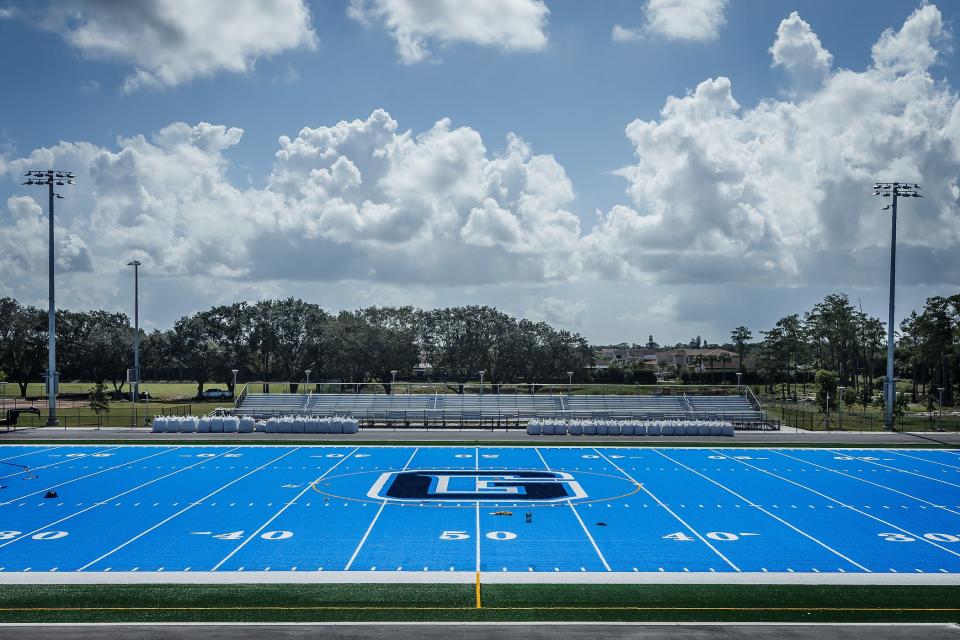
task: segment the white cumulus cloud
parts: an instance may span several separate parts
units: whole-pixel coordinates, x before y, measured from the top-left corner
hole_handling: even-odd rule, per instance
[[[394,39],[400,60],[408,65],[431,58],[431,44],[444,46],[460,42],[495,47],[508,51],[519,50],[541,50],[547,45],[546,22],[549,11],[543,0],[352,0],[348,12],[351,17],[365,24],[382,24]]]
[[[953,89],[935,80],[924,65],[934,64],[944,45],[938,9],[928,4],[909,17],[899,32],[886,31],[874,48],[875,64],[865,70],[826,72],[828,54],[797,15],[781,23],[780,45],[789,37],[800,48],[773,47],[774,62],[802,64],[826,74],[821,85],[811,92],[786,99],[767,99],[748,109],[737,103],[730,78],[707,79],[686,96],[668,98],[658,120],[634,120],[625,130],[638,159],[618,172],[628,183],[629,202],[612,208],[583,240],[580,258],[583,268],[608,276],[672,282],[841,283],[845,285],[876,282],[876,272],[882,271],[889,241],[888,218],[868,188],[875,179],[923,182],[927,199],[904,202],[901,213],[909,220],[899,231],[902,281],[916,283],[960,283],[960,264],[951,258],[960,242],[960,209],[956,186],[960,180],[960,103]],[[911,46],[893,45],[908,40]]]
[[[725,11],[729,0],[648,0],[645,9],[645,21],[642,27],[634,28],[615,25],[612,32],[613,41],[623,42],[648,37],[660,37],[672,40],[699,41],[709,41],[718,38],[720,29],[726,22]]]
[[[783,66],[791,76],[798,90],[813,90],[818,88],[829,74],[832,62],[832,54],[823,47],[817,34],[813,32],[809,24],[794,10],[787,19],[782,20],[777,30],[776,39],[770,50],[773,60],[773,66]]]
[[[312,27],[310,11],[303,0],[232,0],[228,3],[211,2],[206,0],[141,0],[126,2],[108,2],[101,0],[73,0],[64,6],[57,6],[39,20],[44,26],[62,35],[66,41],[90,58],[130,62],[135,68],[125,81],[124,90],[131,91],[145,87],[159,88],[174,86],[198,77],[206,77],[222,71],[241,73],[249,70],[258,57],[274,55],[291,49],[316,47],[317,39]]]

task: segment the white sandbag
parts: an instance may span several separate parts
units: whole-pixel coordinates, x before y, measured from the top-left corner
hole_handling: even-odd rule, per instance
[[[223,431],[225,433],[234,433],[238,432],[239,426],[239,418],[232,416],[227,416],[222,419]]]
[[[256,422],[253,418],[248,416],[244,416],[239,419],[238,424],[238,433],[252,433],[255,428]]]
[[[578,436],[583,435],[583,422],[576,420],[569,422],[567,429],[569,435]]]

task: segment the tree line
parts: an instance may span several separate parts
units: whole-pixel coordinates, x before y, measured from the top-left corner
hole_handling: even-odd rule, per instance
[[[308,368],[314,381],[373,382],[389,386],[394,369],[400,378],[409,378],[418,362],[431,365],[423,373],[434,381],[464,382],[477,379],[481,369],[490,383],[567,381],[568,370],[581,382],[594,359],[587,341],[579,334],[555,328],[546,323],[516,318],[485,305],[423,310],[412,307],[373,307],[331,314],[315,304],[290,298],[218,306],[179,318],[170,329],[141,332],[140,353],[142,380],[194,380],[199,394],[207,383],[221,383],[232,388],[234,368],[239,370],[238,380],[302,381]],[[57,310],[57,354],[61,380],[81,380],[110,384],[121,390],[132,362],[133,329],[128,317],[120,312]],[[42,380],[47,358],[47,312],[9,298],[0,298],[0,370],[26,394],[27,383]]]
[[[878,318],[872,317],[853,305],[845,294],[829,294],[806,313],[788,315],[778,320],[772,328],[760,332],[759,341],[753,342],[753,332],[743,325],[731,331],[731,340],[741,358],[747,353],[754,355],[768,392],[773,394],[778,383],[782,397],[795,395],[798,388],[813,382],[817,371],[834,372],[839,386],[845,388],[844,402],[850,405],[857,403],[866,406],[876,401],[886,375],[887,326]],[[899,379],[911,379],[911,402],[926,402],[929,407],[940,400],[939,388],[943,388],[943,405],[953,405],[955,388],[960,372],[960,294],[947,297],[931,297],[922,310],[913,312],[901,322],[895,344],[895,376]]]

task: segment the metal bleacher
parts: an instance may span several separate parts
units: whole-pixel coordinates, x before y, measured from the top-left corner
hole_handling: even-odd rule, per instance
[[[533,418],[687,419],[721,419],[743,426],[762,426],[766,421],[764,412],[743,395],[696,396],[692,395],[575,395],[551,394],[385,394],[351,393],[321,394],[264,394],[248,393],[235,411],[236,415],[263,419],[287,415],[312,416],[348,416],[367,424],[446,426],[480,425],[519,426]]]

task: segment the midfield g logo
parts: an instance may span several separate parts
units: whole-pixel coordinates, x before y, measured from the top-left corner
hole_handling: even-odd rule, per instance
[[[571,500],[585,498],[587,494],[571,474],[563,472],[542,471],[472,470],[419,470],[382,473],[367,494],[372,499],[392,501],[509,501],[547,502]]]

